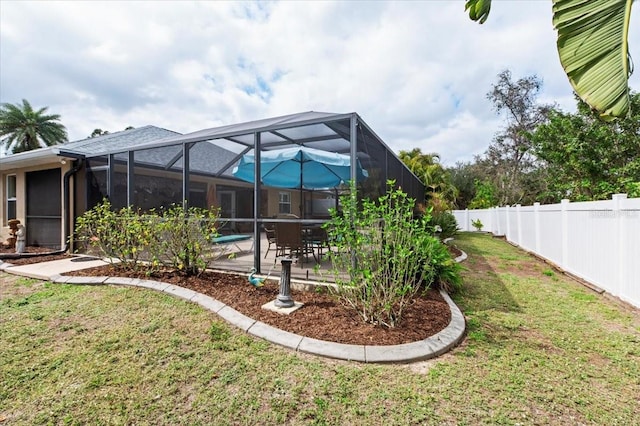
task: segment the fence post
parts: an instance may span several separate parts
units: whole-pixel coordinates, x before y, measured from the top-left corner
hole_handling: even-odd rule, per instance
[[[512,241],[510,238],[510,231],[511,233],[510,224],[510,207],[508,204],[506,207],[505,205],[506,225],[506,234],[505,232],[506,240],[508,241]]]
[[[492,232],[494,236],[499,234],[499,221],[498,219],[496,207],[491,207],[491,211],[492,221],[494,225]]]
[[[570,200],[566,199],[562,199],[561,202],[561,256],[562,262],[561,266],[564,270],[568,270],[568,240],[569,242],[568,233],[568,209]]]
[[[621,211],[621,205],[627,198],[627,194],[612,194],[613,207],[612,207],[615,223],[615,233],[616,233],[614,241],[616,242],[615,251],[617,262],[617,271],[615,283],[615,291],[611,293],[617,296],[623,293],[626,286],[626,269],[627,267],[625,258],[627,254],[626,245],[626,237],[624,215]]]
[[[469,226],[470,222],[469,217],[469,210],[467,207],[464,212],[464,231],[468,231],[470,230]]]
[[[539,210],[540,204],[539,202],[535,202],[533,206],[534,208],[534,216],[535,248],[535,252],[540,256],[541,246],[541,239],[540,218],[540,214]]]
[[[516,207],[516,212],[517,234],[517,242],[518,246],[522,247],[522,219],[521,204],[517,204]]]
[[[486,216],[489,216],[489,223],[487,223],[487,231],[491,232],[493,235],[493,215],[491,209],[491,207],[490,206],[487,210],[486,208],[487,213],[490,213]]]

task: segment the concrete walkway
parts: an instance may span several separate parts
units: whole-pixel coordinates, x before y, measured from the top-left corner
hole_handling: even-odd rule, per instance
[[[446,292],[440,291],[451,310],[451,322],[447,327],[435,335],[423,340],[405,344],[388,346],[350,345],[314,339],[298,335],[275,328],[246,316],[213,298],[182,287],[160,282],[148,280],[112,277],[93,277],[63,276],[66,272],[80,270],[106,264],[103,260],[87,257],[79,256],[74,258],[17,266],[0,262],[0,270],[13,274],[59,283],[74,284],[103,284],[141,287],[167,293],[198,304],[215,313],[233,325],[255,336],[296,351],[330,358],[370,363],[407,363],[436,357],[452,349],[462,340],[465,330],[465,318]]]

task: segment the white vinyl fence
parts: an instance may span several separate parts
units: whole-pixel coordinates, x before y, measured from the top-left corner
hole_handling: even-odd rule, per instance
[[[570,202],[564,199],[560,204],[544,205],[537,203],[531,206],[500,207],[478,210],[460,210],[452,211],[462,231],[475,231],[471,222],[479,218],[483,225],[482,231],[488,231],[497,236],[506,236],[507,240],[552,262],[564,270],[640,308],[640,198],[627,199],[626,194],[615,194],[610,200],[587,202]]]

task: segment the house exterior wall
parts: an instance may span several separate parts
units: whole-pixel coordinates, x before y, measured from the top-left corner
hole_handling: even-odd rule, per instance
[[[7,176],[13,173],[2,173],[0,176],[0,244],[4,243],[8,237],[8,232],[9,230],[7,224],[7,205],[6,201],[7,197],[6,190],[6,186]]]
[[[9,236],[9,228],[7,224],[6,185],[6,180],[8,175],[16,175],[16,219],[20,220],[21,224],[27,225],[26,215],[27,211],[27,186],[26,177],[29,172],[51,169],[61,169],[61,177],[60,182],[61,194],[63,191],[63,176],[71,167],[70,163],[62,164],[58,160],[35,166],[4,170],[0,175],[1,182],[0,195],[1,204],[0,209],[0,241],[4,244]],[[63,219],[67,213],[65,209],[63,197],[61,197],[60,206]],[[64,245],[64,231],[61,225],[60,234],[60,240],[63,247]],[[29,202],[38,202],[38,200],[29,200]]]
[[[268,199],[267,217],[276,217],[279,213],[279,196],[280,192],[286,192],[290,194],[291,205],[291,209],[290,213],[300,217],[300,211],[299,207],[300,203],[299,191],[291,189],[287,189],[269,188],[268,191],[269,192]]]

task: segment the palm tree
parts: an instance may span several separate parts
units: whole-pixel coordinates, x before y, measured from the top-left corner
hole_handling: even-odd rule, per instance
[[[399,151],[399,158],[422,182],[426,188],[427,201],[438,199],[438,204],[447,205],[450,209],[457,196],[457,188],[452,184],[450,173],[441,166],[439,154],[434,153],[428,154],[422,153],[421,148],[415,148],[410,151]]]
[[[66,142],[67,140],[67,132],[65,126],[57,122],[61,119],[59,114],[45,114],[48,108],[48,106],[35,111],[28,101],[23,99],[22,105],[5,103],[0,106],[0,145],[3,144],[7,152],[17,153]]]
[[[628,34],[632,4],[634,0],[553,0],[552,5],[554,26],[558,32],[557,45],[560,61],[576,94],[591,107],[599,112],[603,119],[610,120],[616,117],[624,117],[628,114],[630,103],[629,77],[632,71],[628,49]],[[487,20],[491,6],[491,0],[466,0],[465,8],[469,13],[470,18],[482,24]]]

